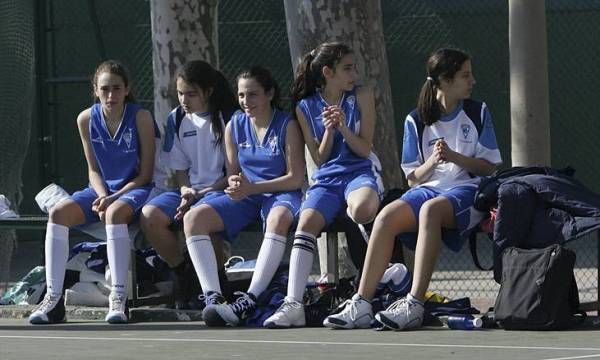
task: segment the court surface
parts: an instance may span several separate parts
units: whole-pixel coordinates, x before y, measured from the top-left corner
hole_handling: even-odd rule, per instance
[[[429,328],[408,332],[378,332],[371,330],[338,331],[322,328],[309,328],[280,330],[235,328],[209,329],[200,322],[138,323],[123,325],[108,325],[101,321],[73,321],[63,324],[47,326],[28,326],[25,319],[0,319],[0,360],[57,359],[279,359],[487,359],[493,360],[538,359],[556,360],[579,359],[600,359],[600,325],[596,317],[593,328],[584,330],[553,332],[512,332],[501,330],[486,330],[462,331],[443,328]]]

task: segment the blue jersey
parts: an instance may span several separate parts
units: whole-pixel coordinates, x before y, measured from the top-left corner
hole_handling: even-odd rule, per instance
[[[329,157],[317,170],[313,175],[313,179],[317,180],[341,175],[375,167],[379,167],[379,161],[373,153],[367,158],[360,157],[354,153],[348,145],[340,132],[336,131],[334,136],[333,143]],[[319,145],[323,139],[325,128],[322,119],[322,113],[325,107],[329,106],[318,90],[314,95],[308,97],[301,100],[298,105],[309,125],[312,132],[312,136]],[[361,114],[357,101],[356,90],[356,86],[353,90],[344,92],[339,105],[345,114],[347,127],[357,135],[360,133],[360,126]]]
[[[233,138],[233,142],[237,145],[238,159],[242,171],[251,183],[273,179],[284,175],[287,171],[287,164],[285,154],[285,142],[287,130],[287,126],[291,118],[289,113],[277,110],[273,110],[273,116],[262,142],[259,142],[250,118],[244,113],[240,111],[233,115],[231,122],[231,131]]]
[[[113,193],[119,190],[127,183],[137,176],[139,172],[140,154],[140,148],[139,139],[136,121],[136,114],[141,109],[141,105],[129,103],[125,104],[122,121],[115,135],[111,136],[106,125],[102,111],[101,104],[97,103],[91,107],[90,132],[90,138],[95,157],[104,181],[109,192]]]

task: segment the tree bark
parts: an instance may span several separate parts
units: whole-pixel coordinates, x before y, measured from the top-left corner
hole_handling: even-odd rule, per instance
[[[154,82],[154,116],[163,134],[168,112],[178,104],[174,80],[176,72],[183,64],[190,60],[203,60],[218,68],[218,0],[151,0],[152,53]],[[157,153],[155,159],[155,180],[157,187],[167,189],[174,186],[172,177],[166,163],[166,159],[162,159],[157,146]]]
[[[190,60],[203,60],[218,68],[218,21],[217,16],[218,0],[151,0],[152,55],[154,78],[154,115],[159,124],[164,124],[166,117],[171,109],[178,104],[174,88],[174,77],[177,70],[186,62]]]
[[[380,1],[348,0],[326,0],[318,1],[284,0],[288,36],[292,63],[295,69],[303,55],[323,42],[340,41],[350,45],[354,52],[358,69],[364,84],[373,86],[375,96],[376,116],[376,125],[374,139],[375,151],[382,163],[384,184],[387,189],[404,185],[400,170],[394,119],[386,48],[384,40]]]
[[[511,154],[513,166],[544,165],[549,166],[551,161],[548,76],[547,63],[547,44],[545,6],[544,0],[531,0],[527,1],[509,0],[509,7],[510,80],[511,126]]]

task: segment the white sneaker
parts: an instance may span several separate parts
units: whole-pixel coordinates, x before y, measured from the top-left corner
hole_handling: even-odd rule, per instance
[[[323,326],[331,328],[338,329],[369,328],[372,320],[373,320],[372,305],[358,294],[355,294],[351,299],[346,300],[344,309],[340,313],[328,316],[323,322]]]
[[[48,324],[66,322],[64,299],[61,295],[52,295],[47,293],[37,309],[30,315],[28,320],[32,324]]]
[[[385,310],[378,312],[374,317],[385,326],[393,330],[405,330],[417,328],[422,326],[424,309],[423,305],[419,303],[408,293],[408,296],[393,303]]]
[[[105,317],[105,321],[111,324],[127,323],[129,318],[129,310],[127,304],[127,298],[125,294],[115,293],[111,293],[109,297],[109,311]]]
[[[304,308],[304,305],[290,297],[286,297],[283,303],[272,316],[271,316],[264,321],[263,326],[269,328],[279,328],[300,327],[304,327],[306,324]]]

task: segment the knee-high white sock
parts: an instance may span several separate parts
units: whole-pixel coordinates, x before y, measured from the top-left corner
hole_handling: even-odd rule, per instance
[[[47,227],[45,241],[45,259],[47,292],[58,297],[62,294],[67,261],[69,252],[69,228],[65,226],[48,222]]]
[[[215,252],[209,235],[195,235],[186,239],[187,248],[195,269],[204,294],[206,294],[211,291],[221,293],[220,283],[219,282],[217,262]]]
[[[314,253],[316,248],[316,237],[309,233],[300,231],[296,231],[294,238],[294,241],[290,258],[290,265],[287,295],[297,301],[302,302],[307,281],[311,270],[314,257]]]
[[[107,255],[111,276],[111,291],[115,293],[126,294],[127,292],[127,277],[131,255],[130,250],[131,252],[130,240],[128,232],[128,228],[126,224],[106,224],[107,242]]]
[[[251,293],[257,297],[267,288],[280,263],[284,253],[286,245],[286,237],[284,236],[273,233],[265,233],[265,235],[260,249],[258,255],[254,272],[248,292]]]

